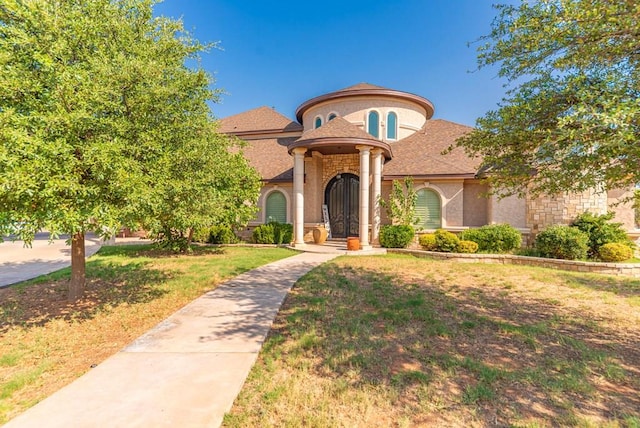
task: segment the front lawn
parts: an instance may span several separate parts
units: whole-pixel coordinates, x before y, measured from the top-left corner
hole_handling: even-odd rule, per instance
[[[87,261],[87,294],[81,302],[71,305],[66,302],[66,289],[71,269],[65,269],[0,291],[0,425],[70,382],[121,349],[163,319],[228,278],[264,264],[293,255],[292,251],[280,248],[230,247],[226,248],[196,247],[193,254],[179,256],[154,250],[149,246],[119,246],[103,248]]]
[[[342,257],[313,270],[298,282],[286,300],[258,360],[224,425],[231,427],[303,426],[315,427],[428,426],[482,427],[491,426],[546,427],[559,426],[602,427],[640,427],[640,281],[636,279],[574,273],[521,266],[472,264],[430,260],[401,255],[373,257]]]

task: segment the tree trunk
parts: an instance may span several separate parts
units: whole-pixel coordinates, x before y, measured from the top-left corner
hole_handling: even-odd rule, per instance
[[[78,300],[83,296],[85,288],[85,241],[83,232],[79,232],[72,236],[71,245],[71,279],[69,287],[68,298],[69,302],[74,302]]]

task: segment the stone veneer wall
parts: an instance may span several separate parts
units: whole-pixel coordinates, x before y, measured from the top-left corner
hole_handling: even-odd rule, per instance
[[[580,214],[587,211],[597,214],[606,214],[607,210],[607,194],[604,192],[598,193],[594,190],[590,190],[579,194],[566,194],[558,196],[552,196],[544,195],[534,199],[527,196],[527,204],[526,225],[534,235],[543,230],[547,227],[556,224],[568,224],[572,221]]]
[[[334,155],[324,156],[322,160],[323,164],[322,189],[323,195],[329,181],[339,173],[350,173],[359,176],[360,174],[360,163],[358,154],[345,154],[341,155]]]

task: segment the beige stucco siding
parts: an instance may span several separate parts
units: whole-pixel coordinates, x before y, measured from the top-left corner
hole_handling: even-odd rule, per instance
[[[626,231],[631,231],[636,229],[635,216],[635,212],[633,208],[633,199],[623,203],[620,202],[634,195],[632,189],[618,189],[616,190],[611,190],[607,192],[607,203],[609,210],[615,213],[614,222],[622,223]]]
[[[258,201],[258,211],[254,220],[254,222],[262,223],[265,222],[265,216],[266,200],[269,194],[274,191],[279,191],[283,193],[287,202],[287,222],[290,223],[293,221],[293,189],[291,183],[284,183],[282,184],[268,184],[262,187]]]
[[[385,97],[369,97],[365,98],[356,98],[349,100],[330,101],[314,106],[305,112],[303,116],[304,131],[313,129],[316,116],[321,116],[324,124],[330,113],[334,113],[355,125],[359,126],[366,131],[366,119],[369,111],[375,110],[379,113],[381,125],[380,130],[381,139],[386,141],[386,122],[387,114],[392,111],[398,115],[398,133],[397,140],[407,137],[421,128],[426,121],[426,113],[424,109],[416,104]]]
[[[463,200],[464,206],[463,225],[469,227],[478,227],[488,224],[488,210],[489,200],[487,196],[484,196],[488,190],[487,185],[470,180],[464,182]]]
[[[488,224],[496,224],[507,223],[517,228],[526,228],[527,205],[527,201],[525,199],[514,196],[509,196],[501,199],[494,195],[490,197],[488,208]]]

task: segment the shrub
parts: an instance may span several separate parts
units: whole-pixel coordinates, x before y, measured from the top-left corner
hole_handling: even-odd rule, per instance
[[[405,248],[414,238],[415,232],[412,226],[406,225],[385,225],[381,227],[379,239],[381,247],[390,248]]]
[[[420,235],[419,239],[419,243],[422,248],[427,251],[435,251],[437,250],[436,239],[435,235],[432,233],[427,233],[429,234],[424,234]]]
[[[633,257],[633,250],[629,246],[622,243],[608,243],[603,245],[599,249],[599,255],[601,260],[605,262],[620,262],[625,261]]]
[[[464,240],[460,240],[458,244],[457,252],[462,253],[475,253],[477,252],[479,247],[477,243],[473,241]]]
[[[213,244],[231,244],[238,243],[239,239],[230,226],[224,225],[217,225],[209,228],[200,229],[194,232],[193,241]]]
[[[565,225],[555,225],[549,227],[537,235],[535,245],[541,256],[545,257],[570,260],[585,259],[587,255],[589,237],[587,234],[576,228]]]
[[[488,225],[477,228],[465,230],[460,235],[460,239],[465,240],[472,241],[478,244],[478,251],[482,252],[497,253],[505,253],[520,248],[522,242],[522,238],[520,232],[512,226],[508,224],[496,224],[494,225]]]
[[[447,231],[443,229],[438,229],[435,233],[436,247],[437,251],[444,252],[456,252],[458,248],[459,239],[456,235],[451,232]]]
[[[603,215],[596,215],[589,212],[585,212],[577,217],[571,225],[586,233],[589,236],[588,247],[589,245],[588,254],[590,258],[597,258],[602,256],[598,253],[602,246],[609,243],[621,243],[633,248],[633,244],[628,238],[626,233],[622,227],[622,223],[615,223],[611,222],[614,216],[613,212]]]
[[[255,228],[252,235],[254,243],[265,244],[287,244],[291,243],[293,236],[293,226],[290,224],[286,224],[275,222],[269,222],[269,223],[261,225]]]

